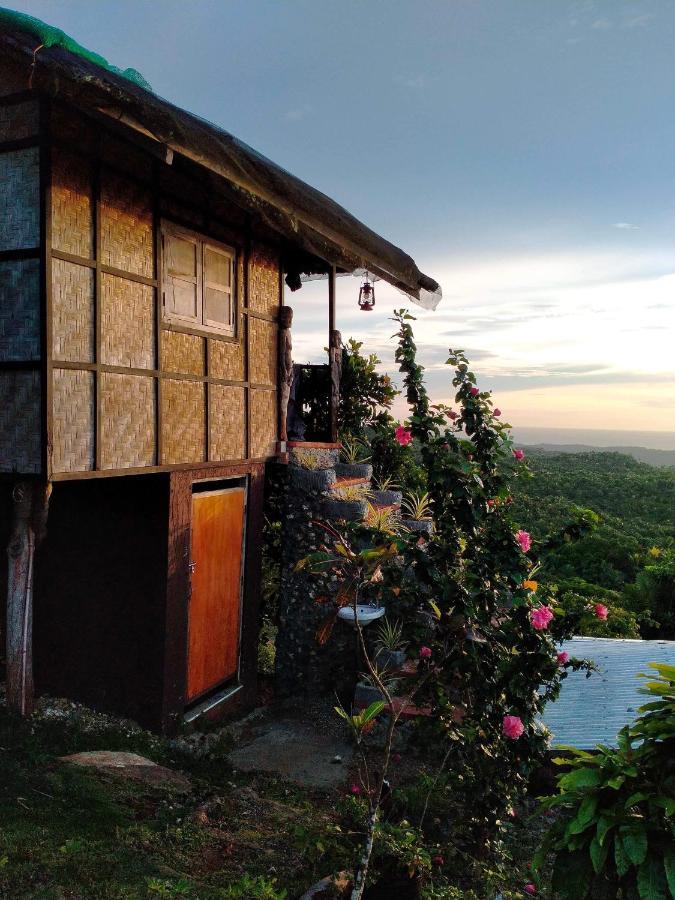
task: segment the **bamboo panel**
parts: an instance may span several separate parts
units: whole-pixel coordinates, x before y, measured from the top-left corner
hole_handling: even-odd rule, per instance
[[[39,473],[41,469],[41,400],[40,371],[0,371],[0,471],[30,474]]]
[[[204,375],[205,364],[204,363],[205,339],[199,336],[166,330],[162,331],[161,353],[161,364],[160,368],[164,371],[174,372],[183,374]]]
[[[278,329],[276,324],[267,321],[249,317],[248,325],[249,341],[249,379],[251,383],[275,386],[277,381]]]
[[[248,306],[252,310],[270,315],[276,315],[280,304],[280,266],[278,254],[270,249],[261,245],[254,245],[251,252],[249,267],[249,287]]]
[[[95,149],[96,133],[90,122],[71,107],[61,107],[56,105],[52,107],[51,127],[52,135],[56,139],[68,143],[86,153],[90,153]]]
[[[0,262],[0,361],[17,360],[40,360],[40,284],[39,280],[40,268],[39,260],[35,259]]]
[[[54,368],[53,373],[53,421],[52,444],[52,469],[56,473],[86,471],[94,468],[94,433],[95,423],[94,373],[90,371]]]
[[[155,378],[105,372],[100,374],[100,423],[101,469],[117,469],[155,465]]]
[[[152,199],[150,192],[123,177],[104,171],[101,181],[101,262],[105,265],[148,277],[153,277],[153,232]]]
[[[153,369],[155,364],[155,318],[154,289],[146,285],[113,275],[101,273],[101,362],[108,365]]]
[[[30,148],[22,150],[0,153],[0,250],[7,250],[38,247],[39,242],[40,209],[39,204],[39,148]]]
[[[209,376],[216,378],[234,381],[241,381],[245,380],[244,361],[244,350],[242,341],[235,342],[209,339]]]
[[[249,392],[250,414],[250,457],[255,458],[264,458],[274,455],[276,451],[277,431],[277,393],[273,390],[256,389]]]
[[[162,430],[163,464],[174,464],[205,461],[206,452],[205,385],[201,382],[164,378],[161,384],[161,412]]]
[[[94,257],[93,214],[93,191],[92,168],[90,161],[55,146],[52,151],[52,246],[57,250],[90,259]]]
[[[95,311],[94,288],[94,273],[92,269],[57,259],[52,259],[52,325],[53,337],[52,342],[54,359],[75,362],[94,362],[94,333]]]
[[[243,460],[246,454],[245,445],[246,422],[245,415],[245,389],[240,387],[209,384],[209,461]]]
[[[39,105],[33,101],[26,102],[0,107],[0,141],[17,140],[37,135],[39,130]]]
[[[101,157],[103,161],[109,163],[139,179],[149,181],[152,177],[152,158],[134,145],[124,140],[110,134],[106,134],[101,147]]]

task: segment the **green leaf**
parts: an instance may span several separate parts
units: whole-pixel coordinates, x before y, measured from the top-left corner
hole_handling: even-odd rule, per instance
[[[576,818],[579,823],[585,826],[591,821],[596,811],[598,803],[598,796],[594,794],[588,795],[581,802]]]
[[[663,866],[660,859],[650,855],[639,867],[637,879],[637,884],[640,898],[643,900],[666,900],[666,881],[664,875]]]
[[[603,844],[607,833],[614,825],[614,821],[608,816],[600,815],[597,822],[597,829],[596,833],[599,843]]]
[[[665,849],[663,863],[669,890],[673,898],[675,898],[675,847],[669,846]]]
[[[601,844],[596,835],[591,842],[589,850],[595,873],[600,874],[603,870],[607,859],[610,843],[605,844]]]
[[[561,777],[559,781],[560,788],[564,791],[572,791],[584,788],[598,787],[602,783],[602,778],[601,774],[598,770],[589,768],[580,768]]]
[[[362,712],[360,717],[363,724],[366,724],[376,717],[384,708],[386,704],[385,701],[379,700],[372,703]]]
[[[568,852],[562,851],[557,854],[554,866],[552,881],[554,890],[565,900],[584,900],[588,895],[593,875],[592,865],[587,853],[583,851]]]
[[[648,846],[647,837],[645,831],[641,829],[622,826],[620,830],[625,851],[629,859],[633,865],[638,866],[642,864],[646,858]]]
[[[631,863],[624,849],[621,837],[618,833],[615,837],[614,847],[615,863],[618,876],[621,878],[627,873],[631,865]]]

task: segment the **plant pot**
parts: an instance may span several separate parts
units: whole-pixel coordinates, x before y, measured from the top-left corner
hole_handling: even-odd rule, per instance
[[[335,467],[336,474],[340,477],[370,479],[372,476],[372,466],[367,463],[338,463]]]
[[[402,650],[390,650],[383,648],[378,651],[375,661],[380,670],[386,669],[389,673],[401,669],[406,659],[406,653]]]
[[[296,467],[289,467],[291,489],[302,490],[306,492],[313,492],[322,493],[330,488],[335,483],[336,479],[335,471],[332,469],[322,469],[312,470]]]
[[[386,611],[384,607],[375,607],[368,605],[357,605],[356,614],[358,620],[362,627],[382,617]],[[339,618],[346,622],[353,624],[355,620],[354,609],[351,605],[340,607],[337,614]]]
[[[434,532],[434,523],[432,519],[411,519],[405,518],[403,522],[406,528],[413,532],[430,535]]]
[[[368,505],[365,500],[352,501],[340,500],[325,500],[323,506],[324,514],[327,519],[332,520],[363,521],[367,515]]]
[[[354,698],[354,707],[357,709],[366,708],[374,702],[384,700],[382,693],[375,687],[365,682],[358,682],[355,689]]]
[[[402,494],[400,491],[388,490],[382,491],[376,490],[371,492],[372,502],[378,505],[389,507],[393,506],[400,507],[402,500]]]

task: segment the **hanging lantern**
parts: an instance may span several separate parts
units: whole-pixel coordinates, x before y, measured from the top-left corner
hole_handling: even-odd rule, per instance
[[[363,311],[370,311],[374,308],[375,302],[375,294],[374,285],[369,280],[368,274],[366,271],[365,279],[359,290],[359,297],[358,302],[359,308]]]

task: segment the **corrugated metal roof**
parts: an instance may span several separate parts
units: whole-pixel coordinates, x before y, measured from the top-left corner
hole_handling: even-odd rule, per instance
[[[607,638],[576,637],[563,643],[562,648],[574,657],[592,659],[600,669],[587,679],[585,672],[570,673],[563,683],[560,698],[546,707],[543,723],[552,731],[552,745],[567,745],[582,749],[592,749],[598,742],[616,747],[616,737],[620,729],[634,719],[638,708],[649,700],[640,690],[642,680],[636,677],[639,672],[648,672],[648,662],[675,664],[675,641],[611,639]]]

